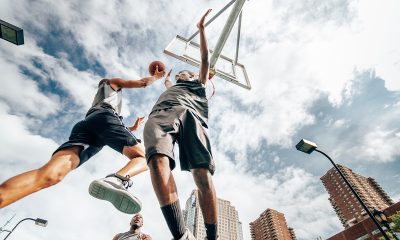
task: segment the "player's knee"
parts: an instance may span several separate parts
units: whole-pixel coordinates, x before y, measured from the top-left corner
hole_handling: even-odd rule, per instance
[[[137,144],[133,146],[125,146],[123,149],[123,154],[127,156],[127,157],[131,159],[138,158],[144,158],[145,156],[145,152],[143,148],[140,144]]]
[[[169,159],[167,156],[159,154],[156,154],[152,156],[148,164],[149,168],[155,172],[162,172],[165,170],[170,170],[169,163]]]
[[[209,191],[213,189],[213,185],[210,173],[209,173],[208,169],[195,169],[194,168],[193,173],[195,180],[197,186],[201,192],[205,192]]]
[[[201,192],[207,192],[211,190],[212,190],[212,182],[207,180],[208,179],[206,179],[198,181],[197,187],[198,187]]]

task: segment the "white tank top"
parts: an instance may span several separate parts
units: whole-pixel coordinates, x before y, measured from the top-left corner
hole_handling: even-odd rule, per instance
[[[129,232],[125,232],[127,233],[122,233],[118,238],[118,240],[141,240],[142,235],[141,233],[137,234],[133,234]]]
[[[99,106],[105,103],[113,108],[118,115],[120,115],[122,104],[122,89],[115,90],[111,87],[109,79],[103,79],[100,83],[96,94],[93,101],[92,106]]]

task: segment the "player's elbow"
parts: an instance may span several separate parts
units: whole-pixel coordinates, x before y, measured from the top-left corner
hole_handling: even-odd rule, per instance
[[[149,85],[147,81],[143,80],[139,80],[139,82],[138,87],[141,88],[145,88]]]
[[[204,66],[209,66],[210,64],[210,60],[209,62],[208,54],[206,57],[202,57],[201,60],[201,64]]]

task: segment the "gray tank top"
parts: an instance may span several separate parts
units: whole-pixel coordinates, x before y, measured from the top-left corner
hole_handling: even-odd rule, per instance
[[[118,238],[118,240],[140,240],[142,239],[142,235],[141,233],[137,234],[133,234],[129,232],[124,232],[126,233],[121,233]]]
[[[104,104],[111,106],[118,115],[120,115],[122,104],[122,89],[116,90],[113,89],[110,84],[110,80],[108,79],[102,79],[100,83],[92,104],[92,107],[99,106],[103,105]]]
[[[208,117],[208,101],[206,97],[205,89],[199,80],[190,81],[186,81],[178,80],[177,83],[162,93],[154,106],[151,112],[152,112],[169,108],[176,106],[181,106],[190,110],[194,113],[199,117],[201,121],[203,126],[207,127]]]

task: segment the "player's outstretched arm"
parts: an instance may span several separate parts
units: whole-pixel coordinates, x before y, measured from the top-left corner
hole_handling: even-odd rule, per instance
[[[113,87],[118,89],[123,88],[144,88],[150,85],[155,82],[155,81],[160,79],[165,75],[165,71],[158,71],[158,65],[153,76],[145,77],[139,80],[126,80],[119,78],[114,78],[110,79],[110,83]]]
[[[207,11],[201,18],[197,24],[198,29],[199,27],[200,39],[200,49],[201,59],[199,75],[199,79],[202,84],[204,84],[207,82],[209,73],[209,53],[207,40],[205,34],[205,29],[204,22],[206,17],[211,11],[211,9],[208,9]]]

